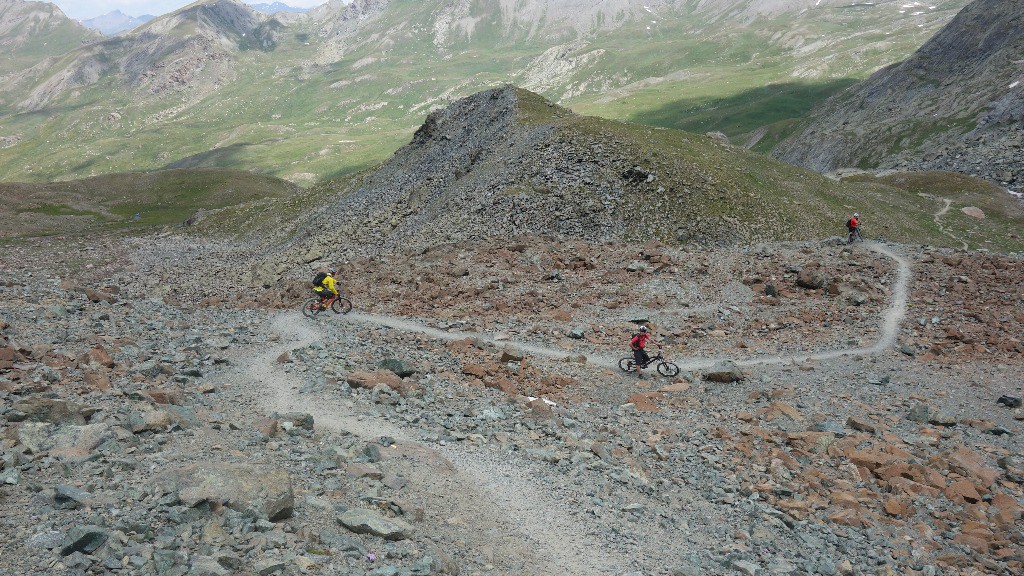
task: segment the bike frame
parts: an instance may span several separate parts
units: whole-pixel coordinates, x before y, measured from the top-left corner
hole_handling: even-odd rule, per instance
[[[659,361],[664,360],[661,350],[655,356],[649,356],[649,360],[641,366],[641,370],[642,369],[646,368],[652,364]]]

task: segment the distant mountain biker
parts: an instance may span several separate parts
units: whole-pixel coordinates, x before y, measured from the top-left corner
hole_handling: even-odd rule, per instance
[[[859,213],[855,212],[851,218],[847,221],[846,225],[848,229],[848,244],[853,242],[859,231],[860,219]]]
[[[325,309],[325,302],[339,294],[334,276],[337,272],[335,268],[329,268],[326,272],[322,271],[317,274],[313,280],[313,290],[320,299],[320,305],[321,309]]]
[[[651,360],[645,349],[646,343],[650,340],[660,347],[661,343],[653,339],[646,326],[641,325],[638,332],[632,336],[629,343],[633,353],[636,370],[638,377],[642,377],[642,368]]]

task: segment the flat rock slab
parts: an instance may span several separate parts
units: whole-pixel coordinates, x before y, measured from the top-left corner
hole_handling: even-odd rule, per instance
[[[358,508],[352,508],[338,517],[338,522],[343,526],[353,532],[360,534],[370,534],[394,541],[407,539],[413,531],[412,527],[401,520],[387,518],[371,510]]]
[[[18,440],[36,454],[41,452],[54,451],[65,449],[78,449],[86,454],[114,435],[109,424],[103,423],[82,426],[74,425],[60,425],[49,423],[28,422],[21,425],[18,429]]]
[[[221,503],[237,511],[262,519],[277,521],[291,517],[294,507],[294,495],[290,478],[285,470],[279,468],[230,463],[201,463],[166,472],[158,479],[159,485],[169,492],[176,492],[183,503],[189,506],[194,506],[204,501]]]

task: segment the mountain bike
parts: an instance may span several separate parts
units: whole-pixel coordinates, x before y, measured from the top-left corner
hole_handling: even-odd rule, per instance
[[[340,293],[327,300],[323,301],[318,297],[311,298],[305,301],[302,306],[302,313],[309,318],[315,318],[322,311],[329,309],[336,314],[346,314],[352,310],[352,305],[351,301]]]
[[[862,242],[864,241],[863,237],[860,230],[860,226],[856,227],[849,232],[847,240],[847,244],[851,244],[858,240]]]
[[[678,366],[666,360],[663,356],[661,350],[654,356],[649,357],[649,360],[640,367],[645,369],[652,364],[657,363],[657,372],[664,376],[670,377],[678,375],[680,370]],[[626,357],[619,360],[619,368],[626,372],[633,372],[636,368],[636,364],[633,357]]]

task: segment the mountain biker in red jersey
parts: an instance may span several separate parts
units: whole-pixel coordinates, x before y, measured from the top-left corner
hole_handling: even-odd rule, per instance
[[[860,223],[859,220],[859,213],[855,212],[852,217],[848,220],[846,224],[848,228],[848,243],[852,243]]]
[[[646,326],[641,325],[638,333],[633,336],[630,341],[630,347],[633,352],[636,369],[638,377],[642,377],[642,368],[651,359],[644,349],[649,339],[660,347],[661,343],[653,339]]]

